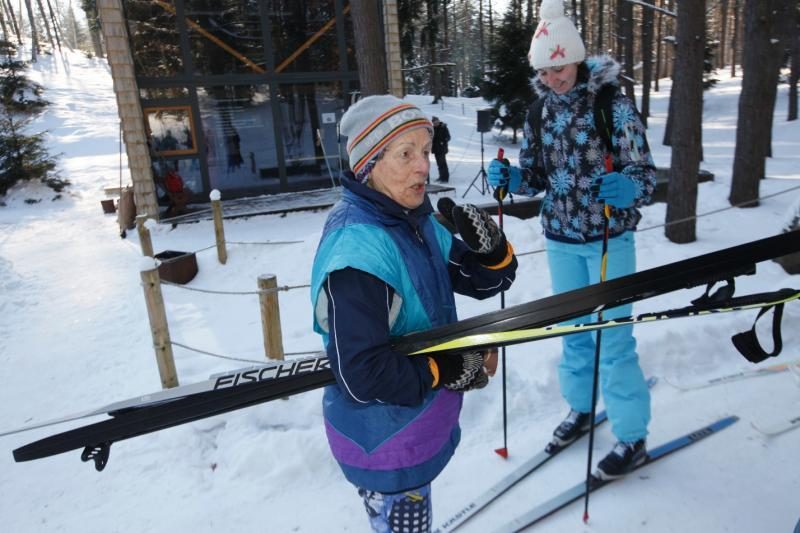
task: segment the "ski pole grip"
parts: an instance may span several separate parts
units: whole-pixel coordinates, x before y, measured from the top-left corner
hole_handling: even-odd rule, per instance
[[[502,186],[498,186],[495,190],[494,195],[500,205],[501,205],[507,193],[506,189]],[[504,150],[501,146],[497,151],[497,155],[496,159],[502,163],[505,163],[504,156]],[[508,169],[504,169],[503,174],[507,179],[509,176]]]

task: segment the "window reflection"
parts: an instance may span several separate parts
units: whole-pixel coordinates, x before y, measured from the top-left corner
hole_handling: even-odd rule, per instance
[[[156,185],[156,194],[160,205],[169,205],[169,199],[167,191],[166,178],[167,174],[172,171],[176,172],[181,179],[184,187],[190,195],[197,194],[203,191],[202,178],[200,163],[197,157],[187,158],[170,158],[158,157],[153,160],[152,167],[154,182]]]
[[[275,56],[276,73],[334,71],[339,69],[338,52],[338,43],[336,35],[336,16],[334,0],[314,0],[303,2],[292,0],[272,0],[268,2],[271,25],[272,40]]]
[[[222,2],[206,0],[185,0],[186,19],[191,43],[191,51],[197,74],[255,73],[262,75],[265,71],[265,54],[263,46],[261,25],[258,2],[254,0],[244,0],[233,2]]]
[[[342,148],[339,144],[337,124],[344,110],[340,83],[317,83],[280,85],[278,97],[281,116],[280,121],[289,190],[296,190],[328,186],[337,179],[341,169],[339,154]]]
[[[192,154],[196,152],[196,144],[190,106],[171,106],[165,107],[144,108],[149,139],[153,151],[162,156],[186,154]]]
[[[179,34],[176,22],[174,3],[170,0],[125,0],[124,4],[131,44],[135,72],[137,76],[156,78],[171,76],[181,73],[183,67],[179,42]]]
[[[198,88],[198,100],[205,139],[207,147],[206,153],[211,187],[221,189],[263,187],[267,178],[278,178],[278,164],[273,131],[273,121],[268,87],[263,85],[245,85],[235,86],[227,85]]]

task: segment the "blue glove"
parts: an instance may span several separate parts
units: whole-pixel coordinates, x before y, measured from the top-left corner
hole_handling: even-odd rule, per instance
[[[487,180],[490,185],[495,188],[502,188],[511,193],[516,193],[519,189],[521,183],[522,177],[521,169],[494,158],[490,163],[487,172]]]
[[[622,173],[616,172],[612,172],[594,179],[590,189],[593,196],[598,201],[612,206],[618,208],[628,208],[633,206],[636,197],[637,189],[636,185],[632,179]]]

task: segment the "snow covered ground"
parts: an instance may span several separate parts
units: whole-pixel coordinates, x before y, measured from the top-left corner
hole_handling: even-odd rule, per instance
[[[102,214],[103,189],[120,181],[118,118],[109,70],[102,61],[71,55],[40,58],[30,76],[45,85],[52,105],[37,124],[49,129],[51,151],[62,153],[62,174],[74,184],[57,200],[51,190],[25,184],[12,190],[0,211],[0,432],[160,389],[139,274],[141,252],[135,231],[120,240],[114,215]],[[361,499],[344,479],[327,450],[320,410],[320,390],[114,444],[108,467],[100,474],[74,452],[28,463],[13,463],[13,448],[80,424],[75,423],[0,437],[0,514],[5,532],[67,532],[368,531]],[[800,383],[790,372],[693,391],[680,391],[661,380],[653,390],[650,447],[734,413],[742,418],[736,425],[591,496],[589,525],[582,524],[582,503],[575,504],[536,526],[537,531],[629,532],[750,531],[790,532],[800,516],[799,430],[768,439],[751,426],[800,415]],[[698,213],[713,213],[698,219],[696,243],[675,246],[663,237],[664,203],[646,207],[637,239],[640,270],[780,233],[800,190],[800,122],[786,123],[787,87],[781,86],[775,118],[774,153],[761,186],[762,204],[753,209],[727,209],[740,81],[719,72],[721,82],[705,96],[703,167],[716,175],[715,181],[699,185]],[[508,349],[508,461],[491,451],[503,444],[500,378],[466,397],[462,419],[463,441],[451,463],[433,484],[434,521],[437,525],[542,447],[567,409],[559,395],[556,373],[561,341],[549,340]],[[214,239],[211,222],[152,229],[155,250],[197,251],[199,274],[187,287],[229,291],[254,291],[259,274],[276,273],[280,285],[305,285],[326,212],[301,212],[226,221],[226,238],[237,242],[298,241],[302,243],[229,245],[227,265],[219,265],[212,246]],[[754,368],[733,349],[729,336],[752,326],[754,311],[674,321],[636,327],[644,373],[683,383]],[[210,352],[251,360],[264,360],[256,295],[217,295],[164,286],[172,340]],[[464,527],[463,531],[488,531],[580,480],[585,472],[586,444],[582,442],[540,470]],[[475,130],[475,110],[486,106],[481,99],[446,98],[443,105],[430,105],[430,96],[409,96],[409,100],[448,123],[452,136],[449,159],[458,202],[480,168],[480,136]],[[505,217],[506,232],[521,256],[517,282],[505,297],[508,306],[550,295],[546,262],[543,247],[539,221]],[[307,288],[279,294],[286,352],[318,351],[321,342],[312,332]],[[201,381],[213,373],[249,365],[174,348],[180,383]],[[776,262],[760,263],[757,275],[736,279],[739,294],[799,286]],[[661,144],[670,83],[664,79],[661,93],[653,94],[649,136],[658,166],[669,166],[670,150]],[[800,304],[791,303],[784,314],[784,354],[769,363],[800,359]],[[682,306],[703,291],[696,289],[673,293],[636,304],[636,313]],[[483,137],[487,161],[501,145],[514,162],[518,147],[496,131]],[[486,302],[458,299],[461,318],[500,308],[499,298]],[[605,454],[614,442],[608,428],[603,426],[596,434],[595,459]],[[471,187],[465,200],[483,204],[492,200]]]

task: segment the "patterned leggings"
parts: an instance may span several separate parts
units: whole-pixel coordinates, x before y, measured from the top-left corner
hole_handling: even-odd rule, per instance
[[[359,488],[358,492],[364,502],[372,530],[376,533],[427,533],[431,531],[432,521],[430,483],[417,489],[399,493],[387,494]]]

